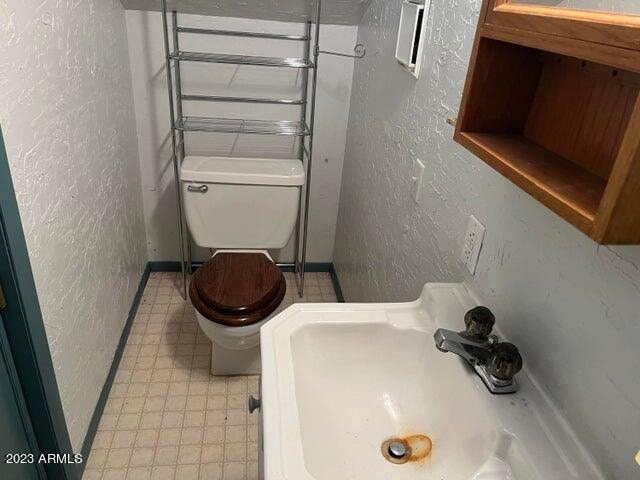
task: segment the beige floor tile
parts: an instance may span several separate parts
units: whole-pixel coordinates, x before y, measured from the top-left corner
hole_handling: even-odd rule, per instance
[[[109,398],[116,398],[125,397],[126,395],[127,390],[130,386],[127,384],[114,384],[111,388],[109,395]]]
[[[152,466],[153,462],[156,451],[155,447],[137,447],[139,448],[134,448],[130,459],[130,466]]]
[[[226,420],[226,412],[223,410],[214,410],[206,412],[205,423],[206,426],[213,426],[224,425]]]
[[[200,445],[183,445],[179,447],[178,460],[178,464],[196,464],[200,462],[202,446]]]
[[[135,439],[137,431],[135,430],[126,430],[122,431],[115,431],[112,441],[111,448],[130,448],[134,446]]]
[[[165,402],[167,398],[166,396],[147,396],[144,402],[144,412],[158,412],[163,411],[165,406]]]
[[[114,431],[98,431],[95,436],[92,446],[92,450],[95,449],[106,449],[110,447],[112,439],[113,439]]]
[[[245,462],[247,459],[247,443],[238,443],[236,444],[225,444],[224,449],[224,462]]]
[[[186,411],[202,411],[206,410],[207,402],[207,397],[204,395],[196,395],[192,396],[189,396],[186,401]]]
[[[107,456],[105,463],[105,468],[110,468],[127,467],[132,451],[132,449],[128,448],[120,448],[118,449],[110,449]]]
[[[247,440],[250,442],[257,442],[259,433],[257,424],[252,424],[247,427]]]
[[[135,370],[147,370],[152,369],[156,360],[156,356],[138,356],[135,362],[134,367]]]
[[[84,472],[82,478],[82,480],[101,480],[103,472],[103,470],[101,469],[91,469],[87,468]]]
[[[168,395],[173,396],[186,395],[188,392],[188,386],[189,386],[188,382],[172,382],[169,384]]]
[[[224,442],[225,427],[222,424],[217,426],[209,426],[205,427],[204,432],[204,444],[219,444]]]
[[[247,394],[231,394],[227,396],[227,402],[228,408],[233,409],[239,409],[246,408]]]
[[[177,463],[177,459],[179,447],[177,446],[161,446],[156,449],[156,454],[154,463],[157,465],[174,465]]]
[[[194,395],[199,396],[207,394],[208,390],[208,382],[202,381],[198,382],[191,382],[189,385],[188,395]]]
[[[181,437],[182,428],[170,428],[166,429],[162,428],[159,433],[158,444],[160,446],[170,446],[179,445]]]
[[[168,382],[153,382],[149,384],[148,389],[147,395],[151,397],[152,396],[161,396],[166,397],[168,393],[168,389],[169,385]]]
[[[201,444],[203,441],[204,429],[201,427],[190,427],[186,428],[183,428],[181,433],[180,444],[183,445],[190,445]]]
[[[158,443],[159,429],[155,428],[157,429],[137,430],[137,436],[135,442],[135,447],[155,447]]]
[[[139,428],[142,429],[158,428],[161,426],[162,418],[163,413],[159,412],[153,412],[149,413],[143,413],[140,421]]]
[[[213,463],[222,462],[224,457],[224,448],[223,444],[213,444],[211,445],[204,445],[202,451],[202,457],[201,459],[202,463]]]
[[[142,397],[138,397],[134,398],[125,398],[123,404],[122,409],[122,413],[141,413],[143,410],[143,406],[146,400]]]
[[[126,480],[149,480],[151,477],[152,467],[134,467],[128,469],[127,472]]]
[[[200,467],[199,463],[192,465],[178,465],[176,472],[176,479],[181,480],[198,480]]]
[[[183,422],[184,418],[184,412],[165,412],[163,415],[162,424],[162,428],[169,428],[182,427]]]
[[[223,463],[223,480],[245,480],[245,470],[246,466],[245,463],[235,462],[231,463]]]
[[[166,397],[166,402],[164,406],[164,412],[181,412],[185,410],[187,398],[188,397],[180,395],[182,396],[172,396]]]
[[[243,409],[235,409],[231,410],[227,410],[226,413],[227,425],[245,425],[247,422],[247,412]]]
[[[257,480],[258,442],[258,414],[248,415],[246,408],[247,394],[257,395],[259,391],[259,376],[213,376],[209,375],[211,342],[199,329],[193,307],[181,298],[178,274],[153,272],[145,289],[143,301],[136,315],[87,463],[84,480],[107,478],[137,480],[187,480],[199,478],[209,480]],[[305,298],[297,297],[294,275],[285,273],[288,289],[282,307],[298,302],[335,301],[335,295],[329,274],[312,272],[307,275]]]
[[[127,469],[123,468],[111,469],[105,469],[101,480],[126,480]]]
[[[256,461],[258,460],[259,448],[258,443],[248,443],[247,446],[247,460],[252,461]]]
[[[205,416],[205,411],[187,411],[184,415],[184,420],[183,427],[200,427],[204,426]]]
[[[133,383],[128,385],[128,388],[126,392],[126,397],[133,398],[143,397],[147,394],[147,390],[148,386],[146,383]]]
[[[231,425],[226,427],[225,434],[225,443],[230,443],[247,442],[247,429],[245,425],[235,426]]]
[[[176,469],[175,466],[156,466],[152,468],[151,479],[149,480],[174,480],[175,478]]]
[[[109,450],[105,449],[96,448],[91,450],[89,457],[87,461],[87,468],[103,468],[105,464]]]
[[[216,410],[225,409],[227,402],[227,397],[224,395],[219,395],[208,395],[207,397],[206,410]]]
[[[109,397],[105,405],[104,413],[112,414],[116,414],[121,412],[124,401],[124,398],[120,398],[116,397],[115,398]]]
[[[258,467],[258,462],[256,461],[249,461],[251,462],[247,462],[246,469],[247,467],[246,476],[246,480],[259,480]]]
[[[98,427],[98,430],[115,430],[116,426],[118,422],[119,414],[103,414]]]
[[[118,421],[117,423],[116,430],[127,430],[134,429],[138,428],[138,425],[140,421],[141,415],[136,413],[124,413],[119,415]]]
[[[247,376],[236,376],[234,377],[230,377],[228,381],[228,394],[242,394],[247,393]]]
[[[222,463],[203,463],[200,468],[200,480],[222,480],[223,469],[221,468],[223,467]]]

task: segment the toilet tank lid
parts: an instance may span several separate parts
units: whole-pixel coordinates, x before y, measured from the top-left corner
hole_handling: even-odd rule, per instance
[[[296,159],[272,159],[252,158],[185,156],[180,171],[180,180],[186,182],[237,184],[262,185],[291,186],[299,186],[303,184],[305,177],[301,161]]]

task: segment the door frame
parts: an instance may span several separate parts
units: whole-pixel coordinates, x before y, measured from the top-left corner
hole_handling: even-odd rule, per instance
[[[7,307],[1,310],[9,346],[17,376],[15,388],[21,390],[40,454],[69,454],[73,459],[73,451],[63,411],[50,351],[24,236],[1,128],[0,129],[0,282],[6,298]],[[83,464],[63,463],[45,463],[44,469],[49,479],[71,480],[80,479]]]

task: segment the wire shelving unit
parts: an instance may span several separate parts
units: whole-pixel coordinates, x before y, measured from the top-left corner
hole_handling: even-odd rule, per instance
[[[185,156],[185,143],[184,132],[220,132],[224,133],[293,136],[301,138],[298,155],[304,167],[306,180],[302,192],[295,235],[294,261],[290,264],[279,264],[280,267],[292,268],[296,274],[298,293],[301,297],[304,292],[305,268],[306,259],[312,164],[318,65],[319,53],[340,54],[321,51],[319,47],[319,36],[321,21],[321,0],[316,0],[315,18],[307,21],[304,35],[292,35],[186,27],[178,25],[177,12],[171,12],[172,22],[169,26],[166,0],[162,0],[162,10],[167,81],[171,123],[172,160],[177,192],[176,198],[178,215],[183,295],[187,297],[187,277],[192,269],[190,241],[184,217],[179,176],[180,166]],[[301,97],[296,99],[237,97],[227,96],[182,94],[180,65],[184,62],[200,62],[302,69],[302,87]],[[180,50],[179,34],[191,34],[256,38],[304,42],[304,58],[285,58],[184,51]],[[183,116],[183,101],[224,102],[291,105],[300,107],[300,121],[239,119]],[[172,38],[172,50],[170,46],[170,33]],[[313,22],[316,26],[312,34]]]

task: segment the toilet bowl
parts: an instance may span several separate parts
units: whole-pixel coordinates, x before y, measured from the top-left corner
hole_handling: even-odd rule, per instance
[[[212,342],[211,374],[217,375],[260,374],[260,360],[259,335],[261,326],[282,310],[282,301],[286,292],[286,283],[283,275],[266,251],[228,250],[219,250],[201,267],[193,275],[189,288],[189,295],[196,312],[199,327]]]
[[[193,274],[189,289],[189,296],[195,309],[199,326],[212,342],[211,373],[215,375],[255,374],[260,372],[260,356],[259,335],[260,327],[281,310],[286,288],[284,277],[265,249],[281,249],[286,246],[294,230],[298,215],[301,188],[305,178],[301,161],[293,159],[266,159],[186,156],[183,161],[180,172],[181,189],[187,223],[192,236],[197,245],[216,250],[215,254]]]

